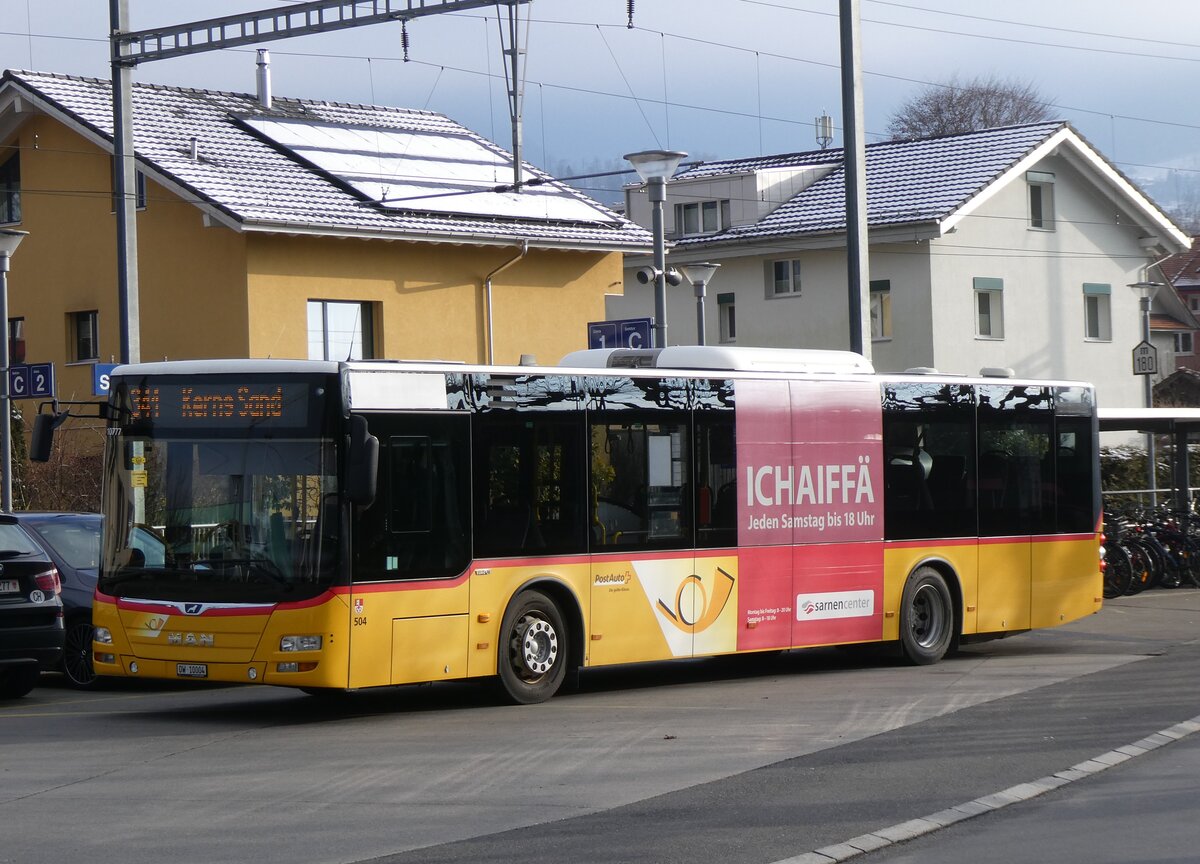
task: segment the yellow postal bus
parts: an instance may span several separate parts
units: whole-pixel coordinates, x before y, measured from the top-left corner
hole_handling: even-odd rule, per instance
[[[105,549],[94,609],[94,667],[100,675],[273,684],[323,691],[495,676],[512,701],[547,700],[577,667],[851,643],[894,642],[915,663],[934,663],[959,642],[1060,624],[1097,611],[1102,603],[1096,406],[1088,384],[932,374],[876,375],[861,357],[843,352],[674,347],[656,351],[586,351],[567,356],[560,367],[483,367],[438,363],[243,360],[151,363],[118,367],[112,376],[104,476]]]

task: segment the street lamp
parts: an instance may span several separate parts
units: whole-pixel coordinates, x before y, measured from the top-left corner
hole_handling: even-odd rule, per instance
[[[721,265],[717,263],[702,262],[679,267],[685,279],[693,285],[695,293],[697,308],[697,345],[706,345],[705,316],[705,302],[706,286]]]
[[[1163,284],[1144,280],[1128,285],[1139,298],[1142,339],[1144,343],[1151,344],[1151,332],[1150,313],[1152,300]],[[1147,470],[1147,481],[1152,506],[1156,505],[1156,452],[1153,432],[1146,432]],[[1144,403],[1146,408],[1153,408],[1153,383],[1151,374],[1142,375],[1144,382]]]
[[[649,202],[652,206],[653,260],[655,288],[655,347],[662,348],[667,346],[666,297],[665,238],[663,207],[666,197],[666,182],[674,173],[680,162],[688,155],[683,151],[650,150],[627,154],[623,157],[630,162],[646,185]]]
[[[11,403],[9,388],[9,368],[10,360],[7,275],[10,268],[10,258],[28,232],[14,229],[0,229],[0,335],[0,404],[0,480],[0,508],[5,512],[12,512]]]

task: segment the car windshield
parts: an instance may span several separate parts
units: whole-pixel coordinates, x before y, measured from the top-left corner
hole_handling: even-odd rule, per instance
[[[167,600],[203,600],[211,602],[253,602],[291,600],[313,595],[333,582],[337,569],[340,520],[333,444],[328,439],[289,439],[169,438],[111,436],[106,457],[105,519],[116,529],[106,534],[100,590],[108,594]]]
[[[54,552],[71,568],[77,570],[96,569],[99,564],[100,554],[101,516],[63,517],[59,516],[25,520],[24,524],[37,533]]]

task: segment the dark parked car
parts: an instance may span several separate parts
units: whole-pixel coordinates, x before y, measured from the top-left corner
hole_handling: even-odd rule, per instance
[[[0,698],[22,697],[36,686],[41,671],[57,668],[63,657],[64,623],[60,576],[51,557],[9,514],[0,514]]]
[[[94,513],[48,512],[26,511],[13,513],[19,524],[29,532],[50,557],[60,574],[62,585],[62,598],[65,616],[65,646],[60,669],[73,686],[84,688],[92,686],[95,681],[92,660],[92,602],[98,574],[102,517]]]

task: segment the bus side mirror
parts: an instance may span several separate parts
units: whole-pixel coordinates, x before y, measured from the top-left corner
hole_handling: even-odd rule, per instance
[[[54,430],[61,421],[56,415],[39,413],[35,417],[29,449],[29,457],[31,461],[40,462],[48,462],[51,455],[54,434]]]
[[[369,433],[366,419],[360,415],[352,415],[350,419],[349,446],[347,458],[347,470],[345,496],[352,503],[369,507],[376,495],[376,491],[379,457],[379,440]]]

